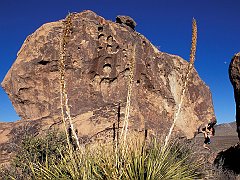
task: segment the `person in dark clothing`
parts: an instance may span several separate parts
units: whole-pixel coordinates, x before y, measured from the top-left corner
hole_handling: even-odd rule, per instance
[[[198,129],[194,134],[194,136],[195,138],[198,134],[203,133],[207,130],[206,129],[210,130],[212,127],[214,132],[215,132],[214,128],[213,128],[216,123],[215,121],[212,122],[210,122],[204,126],[201,125]]]
[[[214,127],[215,123],[209,122],[211,123],[206,124],[208,125],[203,128],[202,127],[202,131],[206,131],[206,129],[210,131],[210,129]]]
[[[215,132],[215,129],[214,128],[210,126],[211,127],[206,126],[205,129],[204,127],[202,131],[204,135],[204,142],[203,147],[206,149],[210,150],[210,149],[207,145],[211,143],[210,137],[213,136],[214,136]]]

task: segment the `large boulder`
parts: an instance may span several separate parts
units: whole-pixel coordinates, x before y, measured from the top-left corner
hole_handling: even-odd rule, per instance
[[[236,118],[237,130],[239,139],[240,141],[240,52],[236,54],[235,53],[234,57],[233,57],[229,67],[229,77],[234,89],[234,93],[236,105]]]
[[[117,119],[117,110],[120,103],[121,121],[123,120],[125,111],[130,59],[135,55],[135,64],[130,113],[130,128],[141,131],[147,129],[151,132],[163,134],[168,131],[172,123],[177,106],[180,102],[180,98],[188,65],[187,61],[178,56],[158,51],[145,37],[128,26],[106,20],[91,11],[72,14],[72,21],[71,34],[68,40],[67,48],[66,73],[66,85],[72,117],[80,137],[91,137],[110,128]],[[3,81],[2,86],[8,95],[16,111],[23,121],[37,121],[48,122],[46,126],[56,126],[61,123],[60,92],[58,64],[60,56],[60,44],[64,27],[63,20],[49,23],[43,25],[26,39],[18,53],[17,58]],[[174,130],[189,138],[193,137],[194,133],[200,125],[215,120],[211,94],[209,88],[200,78],[194,68],[190,75],[190,80],[186,90],[182,108]],[[137,46],[134,54],[133,45]]]

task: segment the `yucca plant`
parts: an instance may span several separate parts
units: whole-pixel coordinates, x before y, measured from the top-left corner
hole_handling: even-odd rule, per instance
[[[47,152],[42,159],[41,156],[18,161],[18,169],[24,169],[20,172],[24,173],[24,179],[78,179],[87,180],[92,179],[121,180],[133,180],[137,179],[142,180],[167,179],[197,179],[201,178],[201,164],[198,160],[194,158],[191,148],[184,142],[170,142],[168,146],[164,146],[164,142],[155,138],[145,142],[144,139],[132,138],[130,132],[127,141],[128,151],[122,153],[121,146],[116,160],[116,152],[112,147],[112,143],[108,143],[102,144],[96,143],[89,145],[89,148],[86,148],[84,152],[76,150],[69,151],[67,143],[65,142],[65,148],[61,150],[63,142],[56,139],[52,139],[43,145],[43,143],[41,148],[37,148],[34,150],[35,154],[41,154],[42,151]],[[39,143],[34,139],[37,137],[32,137],[31,142],[30,141],[31,147],[37,147]],[[29,150],[28,146],[24,146],[22,152],[34,152]],[[18,176],[11,175],[11,179],[17,179]],[[57,143],[54,149],[51,148],[53,143]],[[47,138],[43,137],[39,138],[41,142]],[[20,153],[18,157],[22,157]],[[55,153],[58,156],[54,156]]]
[[[61,156],[58,160],[54,161],[47,161],[44,163],[33,163],[29,162],[29,166],[31,167],[31,172],[35,179],[83,179],[84,175],[84,157],[83,157],[78,153],[74,153],[67,151],[66,153],[61,155]]]
[[[202,164],[198,164],[199,162],[192,162],[194,161],[189,162],[192,156],[190,150],[187,154],[183,147],[186,145],[177,146],[176,142],[168,144],[170,146],[163,146],[165,145],[154,138],[147,147],[143,146],[139,146],[139,149],[136,151],[131,151],[130,158],[128,162],[128,165],[125,170],[126,174],[126,179],[138,179],[142,180],[163,179],[192,179],[200,177],[199,168]]]

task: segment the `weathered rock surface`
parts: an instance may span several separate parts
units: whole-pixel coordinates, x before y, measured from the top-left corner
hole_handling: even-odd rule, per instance
[[[163,134],[168,131],[173,121],[174,113],[179,102],[184,78],[189,63],[178,56],[160,52],[143,36],[128,26],[106,20],[90,11],[85,11],[72,15],[72,32],[67,45],[66,78],[67,89],[71,111],[75,126],[78,130],[79,136],[84,137],[91,137],[110,128],[117,119],[117,111],[119,102],[121,107],[121,120],[123,120],[126,102],[128,77],[130,60],[133,54],[132,48],[135,43],[136,45],[134,79],[131,102],[130,117],[130,128],[140,130],[147,129],[152,132]],[[37,122],[41,124],[40,129],[56,126],[61,123],[60,87],[59,82],[58,62],[60,51],[60,44],[63,28],[63,20],[45,24],[27,38],[18,53],[17,58],[2,83],[3,87],[7,93],[16,111],[22,119],[19,123],[28,122]],[[176,124],[175,132],[179,132],[189,138],[193,137],[194,133],[200,125],[209,121],[215,121],[210,90],[199,77],[197,73],[193,68],[190,78],[190,82],[187,88],[182,108]],[[13,135],[7,135],[4,129],[5,136],[11,139]]]
[[[237,130],[239,139],[240,141],[240,53],[238,53],[233,56],[235,57],[233,57],[229,67],[229,74],[230,80],[232,84],[234,89],[234,93],[236,105],[236,118]]]

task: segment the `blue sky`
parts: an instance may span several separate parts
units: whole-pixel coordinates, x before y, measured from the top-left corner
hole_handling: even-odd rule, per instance
[[[191,22],[193,17],[197,20],[198,28],[198,40],[195,66],[200,76],[210,88],[212,93],[215,111],[217,117],[218,123],[229,122],[235,120],[235,104],[233,96],[233,90],[228,77],[228,66],[234,54],[240,51],[240,13],[239,9],[240,5],[240,0],[150,0],[146,1],[142,0],[82,0],[43,0],[39,1],[27,0],[0,0],[0,81],[2,81],[7,72],[16,58],[16,55],[26,37],[46,22],[55,21],[64,18],[68,12],[80,12],[87,9],[93,10],[98,14],[106,19],[114,21],[117,15],[129,15],[138,23],[136,30],[148,38],[154,45],[159,47],[161,51],[178,55],[188,60],[189,56],[191,37]],[[19,119],[14,110],[5,92],[0,87],[0,121],[14,121]]]

